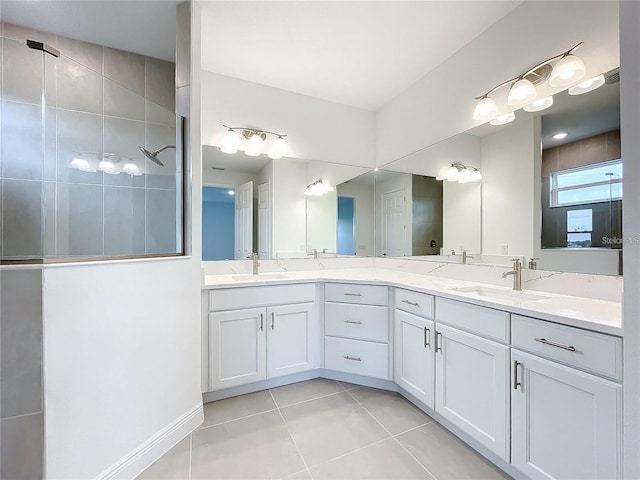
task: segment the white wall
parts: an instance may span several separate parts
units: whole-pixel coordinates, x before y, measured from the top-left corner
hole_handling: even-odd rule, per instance
[[[337,249],[337,191],[333,191],[321,196],[311,196],[306,198],[307,232],[307,238],[306,249],[309,251],[316,249],[321,252],[324,248],[328,252],[336,253]]]
[[[351,182],[342,184],[337,187],[337,192],[338,196],[355,197],[355,243],[357,255],[366,256],[371,256],[375,255],[375,238],[374,234],[375,222],[375,215],[374,208],[375,202],[373,185]]]
[[[202,121],[203,143],[207,145],[220,146],[225,130],[221,125],[252,127],[287,134],[288,156],[308,160],[315,160],[370,167],[374,166],[375,130],[374,112],[367,111],[221,75],[202,71],[202,100],[203,114]]]
[[[480,183],[469,183],[463,184],[445,181],[443,185],[443,251],[445,255],[454,250],[459,254],[464,249],[471,253],[481,253],[481,229],[482,201],[481,197],[482,187]]]
[[[585,2],[529,1],[523,3],[381,109],[376,116],[376,165],[382,165],[474,127],[479,124],[471,118],[476,102],[474,98],[550,56],[565,51],[580,41],[585,41],[577,52],[587,65],[587,78],[619,66],[618,27],[618,1],[601,1]],[[499,105],[506,105],[505,97],[508,89],[504,87],[495,98]],[[540,97],[553,93],[559,89],[540,88]]]
[[[534,213],[540,202],[539,197],[535,197],[534,180],[534,166],[539,144],[540,117],[528,119],[494,134],[482,138],[482,254],[503,254],[502,246],[506,245],[508,250],[506,253],[529,257],[534,256],[534,218],[538,218]]]
[[[273,221],[272,225],[273,239],[272,247],[274,256],[286,253],[306,252],[306,219],[304,191],[306,187],[307,172],[305,163],[288,159],[282,158],[273,162],[272,183],[272,211]]]
[[[250,173],[229,170],[221,171],[214,171],[210,169],[205,169],[202,173],[202,182],[204,186],[223,186],[227,187],[237,186],[248,182],[253,181],[256,188],[259,180],[259,175]]]
[[[552,270],[566,272],[618,276],[619,258],[620,251],[616,249],[542,249],[539,254],[538,269],[543,270]]]
[[[400,173],[396,176],[376,184],[375,190],[376,200],[375,205],[377,221],[376,222],[377,229],[376,236],[376,255],[382,255],[383,243],[383,225],[384,207],[383,203],[384,195],[388,193],[404,190],[406,194],[405,206],[406,210],[404,240],[404,256],[412,256],[412,224],[413,220],[412,197],[412,178],[411,174],[404,174]]]

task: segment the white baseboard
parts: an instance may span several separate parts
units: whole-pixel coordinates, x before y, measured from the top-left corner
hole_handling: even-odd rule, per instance
[[[154,435],[100,474],[95,478],[100,480],[115,479],[133,479],[141,473],[201,424],[204,420],[203,407],[202,403],[198,403],[189,410]]]

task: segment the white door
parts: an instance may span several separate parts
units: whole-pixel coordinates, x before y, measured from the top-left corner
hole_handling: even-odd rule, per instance
[[[406,191],[403,189],[396,191],[383,194],[383,225],[382,238],[383,244],[382,253],[386,256],[401,256],[405,255],[406,221]]]
[[[253,252],[253,182],[249,182],[235,187],[235,220],[234,225],[235,259],[245,259],[249,254]]]
[[[271,259],[271,207],[269,183],[266,183],[258,185],[258,252],[260,259]]]
[[[210,387],[211,391],[266,379],[266,310],[262,307],[224,312],[209,313],[209,365]]]
[[[434,405],[434,359],[433,340],[435,333],[435,322],[395,309],[394,378],[396,383],[432,409]]]
[[[509,367],[509,348],[495,342],[437,323],[435,343],[436,371],[436,411],[505,460],[509,462],[509,387],[508,383]]]
[[[267,308],[267,366],[269,378],[309,370],[317,367],[317,354],[320,338],[315,303],[271,307]]]
[[[619,466],[621,431],[621,386],[612,382],[512,349],[514,383],[511,389],[512,413],[512,464],[530,478],[567,479],[612,479],[621,478]]]

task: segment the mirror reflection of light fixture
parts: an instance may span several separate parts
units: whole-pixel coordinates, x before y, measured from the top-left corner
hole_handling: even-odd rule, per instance
[[[570,95],[578,95],[590,92],[605,84],[605,78],[603,73],[597,76],[589,79],[569,88],[568,93]]]
[[[116,175],[120,173],[120,171],[117,165],[120,161],[120,159],[117,155],[110,153],[105,153],[100,161],[98,165],[98,170],[102,171],[107,174]]]
[[[141,176],[142,174],[139,168],[132,157],[127,157],[125,162],[123,166],[122,167],[122,172],[126,173],[132,176]]]
[[[318,196],[326,194],[335,190],[335,188],[328,185],[328,184],[324,183],[322,179],[320,179],[307,186],[305,190],[305,196]]]
[[[441,174],[436,177],[436,180],[442,181],[464,183],[480,182],[482,180],[482,176],[478,168],[473,166],[461,164],[456,162],[447,167],[441,171]]]
[[[238,151],[240,144],[240,140],[236,130],[240,130],[244,138],[249,141],[244,153],[249,156],[257,156],[263,153],[265,146],[265,141],[268,135],[272,135],[276,137],[268,154],[270,158],[275,159],[281,158],[286,152],[287,147],[284,139],[287,135],[246,127],[231,127],[223,125],[227,130],[223,138],[222,144],[220,148],[223,153],[233,154]]]
[[[507,102],[509,106],[518,106],[530,104],[537,94],[536,86],[548,80],[550,86],[555,87],[567,86],[580,80],[586,74],[586,68],[583,61],[572,52],[584,42],[580,42],[567,51],[549,58],[538,64],[524,73],[499,84],[483,95],[475,98],[479,101],[474,110],[473,116],[474,120],[488,121],[496,118],[498,109],[497,105],[490,95],[504,86],[510,86]],[[491,123],[498,126],[503,123]],[[555,61],[555,65],[551,66]]]
[[[535,112],[545,110],[553,105],[553,96],[549,96],[544,98],[538,99],[530,104],[523,107],[523,110],[527,112]]]
[[[515,114],[514,112],[510,112],[508,113],[497,117],[489,122],[490,124],[495,126],[502,125],[512,122],[515,118]]]

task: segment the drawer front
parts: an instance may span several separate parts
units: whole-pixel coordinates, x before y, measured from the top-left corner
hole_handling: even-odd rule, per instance
[[[388,379],[388,348],[387,344],[377,343],[348,339],[331,337],[327,336],[325,339],[325,368],[327,369],[372,377]]]
[[[397,288],[395,290],[395,308],[429,319],[434,319],[434,297],[430,295]]]
[[[315,283],[306,283],[304,284],[278,285],[254,287],[242,287],[223,289],[214,289],[209,292],[209,310],[213,311],[228,310],[246,308],[311,302],[315,301]]]
[[[348,303],[373,305],[388,306],[388,287],[384,286],[351,284],[327,283],[325,286],[325,301]]]
[[[618,380],[622,380],[622,338],[598,333],[513,314],[512,319],[512,345],[514,346],[575,367]]]
[[[388,342],[389,334],[388,307],[364,305],[357,305],[325,302],[325,335],[380,342]]]
[[[509,343],[509,329],[510,331],[509,313],[498,310],[443,298],[436,298],[436,321],[448,324],[469,332],[475,333],[479,335],[505,343]]]

